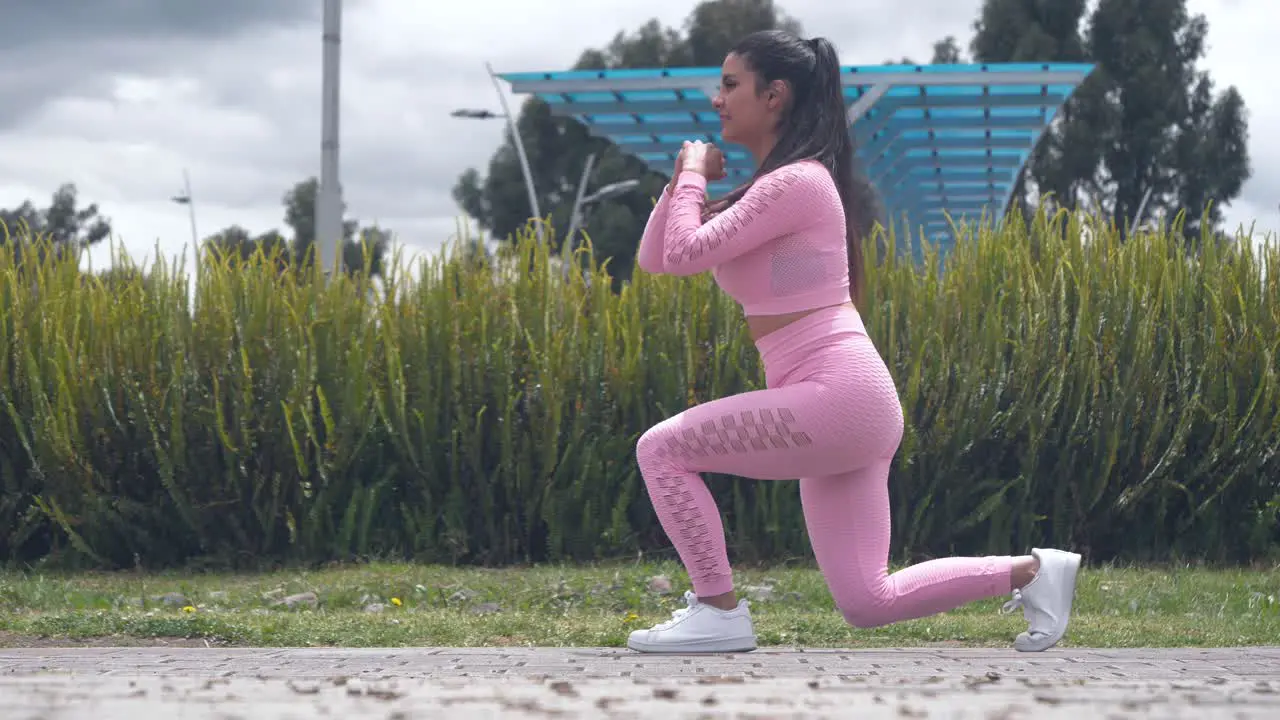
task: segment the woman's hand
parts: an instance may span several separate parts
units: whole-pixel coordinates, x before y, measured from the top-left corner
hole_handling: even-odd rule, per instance
[[[707,160],[707,177],[709,181],[717,181],[726,177],[725,160],[723,153],[715,145],[709,145]]]
[[[708,174],[707,146],[703,141],[685,141],[681,154],[683,158],[683,170],[696,173],[704,176]]]
[[[686,141],[677,157],[674,169],[669,182],[666,187],[666,192],[670,195],[678,181],[680,173],[687,170],[701,173],[710,181],[717,181],[726,177],[725,163],[723,154],[715,145],[696,141],[697,145],[701,146],[702,159],[698,168],[691,167],[689,159],[690,155],[689,149],[693,146],[695,142]]]
[[[697,173],[702,175],[711,181],[719,180],[725,177],[724,157],[722,152],[713,145],[705,143],[700,141],[685,141],[681,154],[683,161],[683,170]]]
[[[684,168],[686,154],[683,147],[676,159],[674,168],[671,176],[669,182],[666,187],[666,191],[669,195],[673,191],[675,186],[678,181],[680,174]]]

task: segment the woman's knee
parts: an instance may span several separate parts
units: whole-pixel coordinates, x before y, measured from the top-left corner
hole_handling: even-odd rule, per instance
[[[882,582],[855,581],[832,587],[833,597],[837,607],[846,621],[852,626],[863,629],[879,627],[891,623],[894,610],[894,593],[888,585]]]
[[[884,626],[892,622],[887,607],[883,607],[872,604],[856,604],[841,608],[842,617],[852,626],[861,629],[870,629]]]
[[[643,473],[654,468],[665,461],[670,451],[668,444],[671,433],[669,419],[653,426],[643,433],[637,442],[635,452],[637,461]]]

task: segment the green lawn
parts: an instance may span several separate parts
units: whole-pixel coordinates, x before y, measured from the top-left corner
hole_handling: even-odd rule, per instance
[[[260,574],[72,574],[0,573],[0,646],[167,643],[254,646],[623,646],[628,631],[667,618],[689,584],[676,565],[657,563],[503,569],[499,570],[391,564],[378,564]],[[1065,645],[1102,647],[1263,645],[1280,643],[1280,569],[1210,570],[1191,568],[1100,568],[1082,570],[1072,627]],[[943,615],[872,630],[850,628],[836,611],[820,575],[813,569],[739,570],[738,587],[770,587],[752,607],[762,645],[821,647],[919,646],[924,645],[1007,646],[1025,624],[1020,614],[1000,615],[999,607],[1007,597],[979,603]],[[673,589],[664,595],[649,588],[652,576],[669,576]],[[290,607],[284,597],[315,593]]]

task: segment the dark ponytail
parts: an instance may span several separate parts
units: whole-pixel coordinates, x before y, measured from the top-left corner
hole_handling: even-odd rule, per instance
[[[758,76],[759,90],[778,79],[788,82],[792,90],[792,104],[781,121],[776,144],[749,181],[714,204],[710,209],[719,213],[738,200],[756,179],[780,167],[803,160],[817,160],[831,173],[841,199],[845,215],[851,295],[855,305],[861,305],[864,276],[862,247],[864,239],[879,219],[878,199],[870,181],[855,168],[855,147],[850,135],[839,60],[834,47],[823,37],[806,41],[780,29],[749,34],[732,49]]]

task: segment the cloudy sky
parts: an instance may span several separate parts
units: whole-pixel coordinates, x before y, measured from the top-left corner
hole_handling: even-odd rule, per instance
[[[184,169],[190,172],[201,238],[235,222],[257,232],[283,226],[281,195],[296,181],[319,173],[321,60],[321,0],[66,0],[3,0],[0,52],[0,207],[13,207],[29,197],[43,206],[59,183],[75,182],[85,202],[96,202],[113,222],[117,241],[135,260],[180,254],[191,233],[186,209],[169,201],[181,189]],[[677,27],[696,3],[692,0],[597,0],[588,14],[573,9],[576,4],[481,0],[453,2],[414,0],[347,0],[343,28],[341,153],[344,190],[351,216],[392,228],[408,251],[432,251],[456,233],[462,218],[449,193],[456,176],[470,166],[484,168],[503,131],[500,121],[458,120],[448,114],[457,107],[498,108],[494,87],[484,71],[485,60],[499,71],[556,70],[568,68],[584,47],[604,45],[618,30],[631,30],[653,16]],[[1227,213],[1229,221],[1280,230],[1280,139],[1263,128],[1280,126],[1280,102],[1267,79],[1280,58],[1273,34],[1280,6],[1268,0],[1191,0],[1192,11],[1206,13],[1211,25],[1206,64],[1219,86],[1234,84],[1242,91],[1250,111],[1253,177]],[[911,0],[919,14],[889,11],[890,0],[831,3],[824,0],[787,0],[780,4],[807,29],[833,39],[845,64],[878,63],[890,57],[928,58],[934,40],[953,33],[966,44],[980,0]],[[110,252],[105,243],[93,253],[95,268],[104,267]]]

